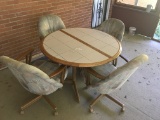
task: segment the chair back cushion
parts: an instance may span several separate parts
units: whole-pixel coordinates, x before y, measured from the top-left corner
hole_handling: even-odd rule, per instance
[[[20,83],[24,88],[32,93],[40,95],[47,95],[55,91],[63,86],[62,84],[58,82],[53,79],[50,79],[49,76],[39,69],[35,67],[22,62],[20,62],[6,56],[1,56],[0,58],[0,62],[4,63],[11,71],[16,78],[17,78]]]
[[[118,68],[109,75],[106,79],[101,81],[96,84],[96,89],[102,94],[108,94],[114,91],[115,90],[120,88],[128,79],[139,67],[142,64],[148,60],[148,56],[143,54],[133,59],[124,65]]]
[[[40,38],[43,38],[49,34],[53,32],[58,30],[66,28],[65,27],[65,26],[61,18],[58,16],[51,14],[47,14],[49,15],[45,15],[41,17],[40,18],[38,23],[38,27],[39,33]]]
[[[101,31],[105,32],[113,36],[119,40],[121,42],[122,41],[125,30],[125,26],[123,22],[121,20],[113,18],[109,18],[109,19],[101,23],[100,26],[99,25],[96,29],[100,30]]]

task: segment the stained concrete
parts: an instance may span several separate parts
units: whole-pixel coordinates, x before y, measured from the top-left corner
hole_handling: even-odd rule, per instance
[[[130,36],[126,34],[122,43],[123,51],[121,53],[129,59],[131,59],[140,54],[146,53],[149,57],[149,61],[145,64],[133,74],[127,82],[123,85],[121,89],[116,91],[111,95],[118,99],[125,104],[125,112],[123,113],[120,112],[120,107],[111,101],[106,98],[104,98],[94,106],[95,113],[89,113],[88,107],[90,102],[95,98],[98,94],[92,91],[85,89],[84,81],[80,73],[77,74],[78,78],[77,81],[78,89],[80,96],[80,103],[76,102],[72,85],[66,83],[63,88],[59,90],[48,96],[57,107],[59,115],[54,117],[52,108],[42,99],[25,110],[25,115],[19,115],[20,106],[24,103],[36,96],[28,92],[22,87],[8,69],[0,70],[0,120],[54,120],[115,120],[160,120],[160,103],[159,105],[160,99],[159,91],[160,85],[160,50],[160,43],[150,40],[150,39],[140,35]],[[119,66],[125,63],[122,59],[118,59],[118,66]]]

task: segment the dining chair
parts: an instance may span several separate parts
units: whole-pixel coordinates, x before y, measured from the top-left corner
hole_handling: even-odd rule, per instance
[[[91,104],[90,104],[89,108],[90,112],[94,112],[93,107],[97,102],[101,98],[104,96],[108,98],[116,103],[122,107],[121,110],[124,111],[125,109],[123,104],[114,98],[109,95],[109,94],[114,92],[122,86],[135,71],[144,63],[148,60],[148,56],[144,54],[143,54],[136,57],[124,65],[118,68],[111,64],[105,64],[107,65],[103,66],[104,65],[95,67],[94,68],[92,68],[100,73],[106,74],[105,75],[104,79],[98,76],[93,76],[96,74],[92,74],[92,72],[90,70],[86,69],[89,74],[88,75],[90,79],[87,80],[92,80],[92,83],[89,88],[95,89],[99,95],[96,99],[95,98]],[[91,81],[90,82],[91,84]]]
[[[121,20],[114,18],[109,18],[109,19],[103,22],[96,28],[94,29],[96,29],[109,34],[116,38],[119,42],[122,42],[124,33],[125,31],[125,25]],[[128,61],[129,60],[122,55],[119,56],[126,61],[127,63]],[[116,59],[114,60],[113,61],[113,65],[115,65],[116,67],[117,63],[117,59]]]
[[[55,111],[54,114],[57,115],[58,113],[56,110],[57,108],[47,97],[46,95],[48,95],[54,92],[59,88],[62,88],[63,84],[59,82],[62,81],[66,78],[67,74],[66,70],[65,72],[66,66],[55,64],[52,62],[47,61],[43,60],[35,60],[33,63],[33,65],[28,65],[32,63],[31,61],[33,49],[31,49],[21,54],[21,56],[15,59],[5,56],[1,56],[0,58],[0,62],[1,62],[6,65],[23,87],[23,88],[32,93],[38,95],[38,96],[33,99],[25,104],[21,106],[21,114],[24,114],[24,109],[25,109],[43,97]],[[26,63],[17,60],[21,60],[25,55],[26,59]]]
[[[44,40],[42,39],[47,36],[49,34],[58,30],[66,28],[63,21],[62,20],[59,16],[52,14],[46,14],[48,15],[41,16],[38,23],[38,29],[40,40]]]

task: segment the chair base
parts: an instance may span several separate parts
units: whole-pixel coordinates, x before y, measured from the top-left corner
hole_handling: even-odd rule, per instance
[[[24,110],[36,102],[42,98],[44,98],[49,105],[54,109],[54,115],[58,115],[58,114],[57,110],[56,112],[57,108],[46,96],[40,95],[36,97],[30,101],[25,104],[21,106],[21,109],[20,114],[24,114]]]
[[[124,112],[125,111],[124,104],[123,104],[114,98],[107,94],[100,94],[90,105],[89,107],[89,111],[92,113],[94,113],[93,106],[104,96],[105,96],[116,103],[120,106],[121,106],[121,112]]]

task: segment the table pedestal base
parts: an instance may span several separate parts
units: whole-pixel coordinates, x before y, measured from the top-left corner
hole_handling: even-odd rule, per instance
[[[72,78],[66,78],[68,79],[64,82],[67,82],[73,84],[74,89],[76,97],[77,102],[79,103],[80,102],[79,95],[76,83],[76,76],[77,68],[76,67],[72,67]]]
[[[72,67],[72,79],[75,92],[76,96],[77,102],[80,102],[79,95],[77,88],[76,81],[76,74],[77,68],[76,67]]]

